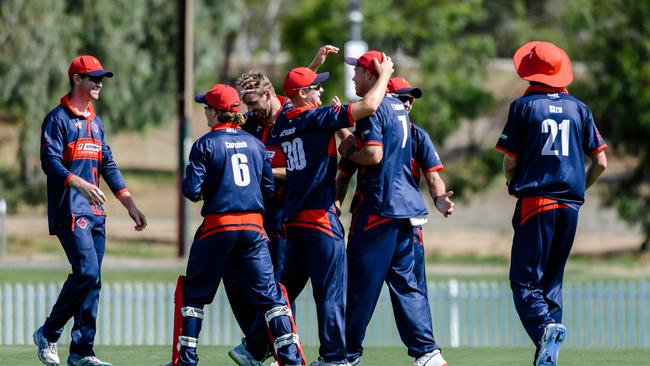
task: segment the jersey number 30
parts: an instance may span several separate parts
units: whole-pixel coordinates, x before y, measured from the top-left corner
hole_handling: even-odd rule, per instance
[[[288,171],[299,170],[303,170],[306,166],[306,161],[305,154],[301,138],[296,138],[290,142],[288,141],[283,142],[281,146],[287,158],[287,164],[286,168]]]
[[[248,164],[248,159],[246,155],[240,153],[236,153],[231,156],[231,160],[233,172],[234,181],[237,186],[244,187],[250,185],[250,174]]]
[[[564,119],[559,125],[554,119],[547,119],[542,122],[542,134],[549,134],[549,135],[542,149],[541,155],[564,156],[569,156],[569,136],[570,120]],[[561,150],[559,151],[553,148],[554,143],[558,134],[558,129],[560,132]]]

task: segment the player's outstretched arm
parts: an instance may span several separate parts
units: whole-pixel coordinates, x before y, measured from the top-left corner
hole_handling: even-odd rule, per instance
[[[130,193],[127,191],[118,196],[118,199],[121,203],[127,210],[129,215],[135,223],[135,227],[133,228],[137,231],[143,231],[147,225],[147,221],[145,216],[137,207]]]
[[[595,155],[591,156],[591,163],[588,169],[586,176],[586,188],[588,188],[595,183],[600,176],[606,169],[608,164],[606,155],[604,151],[601,151]]]
[[[425,179],[428,187],[429,193],[437,210],[445,217],[447,217],[452,214],[455,203],[449,198],[453,195],[453,191],[446,191],[446,186],[438,171],[432,171],[425,174]]]
[[[339,48],[332,45],[325,45],[320,47],[310,64],[308,68],[315,72],[316,72],[319,67],[324,63],[327,57],[331,54],[339,52]]]

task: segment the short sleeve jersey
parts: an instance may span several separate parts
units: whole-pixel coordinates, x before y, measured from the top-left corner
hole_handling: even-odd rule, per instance
[[[517,197],[542,196],[578,205],[583,204],[586,180],[584,155],[594,155],[607,147],[596,126],[590,109],[581,101],[565,92],[543,92],[531,91],[511,103],[507,122],[497,143],[496,148],[517,159],[515,173],[509,185],[509,193]]]
[[[372,115],[357,122],[357,148],[369,145],[381,146],[383,151],[383,158],[379,164],[360,167],[357,179],[358,190],[360,194],[360,209],[371,214],[392,218],[409,218],[423,215],[427,213],[423,200],[416,185],[411,173],[412,144],[411,139],[411,130],[408,115],[402,103],[399,99],[386,95],[376,112]]]
[[[245,212],[262,212],[264,209],[263,192],[267,194],[272,193],[274,189],[272,171],[265,147],[258,139],[239,128],[234,124],[219,124],[208,133],[197,140],[192,147],[186,172],[186,176],[182,185],[184,195],[191,200],[196,201],[203,197],[204,205],[201,212],[203,217],[212,214]]]
[[[440,171],[444,167],[435,147],[428,133],[421,127],[411,123],[412,151],[412,174],[416,184],[418,187],[421,177],[421,173],[425,174],[434,171]]]
[[[283,210],[283,218],[290,219],[301,211],[309,209],[329,209],[335,201],[335,180],[337,168],[337,154],[335,138],[335,131],[342,128],[349,127],[354,124],[348,104],[341,106],[323,106],[315,109],[305,108],[297,108],[282,113],[278,118],[271,133],[282,141],[281,145],[286,158],[287,180],[287,195]]]

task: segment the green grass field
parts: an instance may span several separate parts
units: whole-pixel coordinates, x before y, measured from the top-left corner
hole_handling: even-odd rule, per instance
[[[532,364],[532,347],[530,348],[471,348],[449,349],[444,350],[444,355],[450,366],[523,366]],[[574,349],[569,348],[561,350],[559,366],[568,366],[618,365],[633,366],[647,366],[650,359],[650,349],[634,349],[630,350],[616,349]],[[169,347],[153,346],[98,346],[96,350],[99,357],[113,363],[117,366],[154,366],[168,361]],[[405,350],[400,348],[368,348],[364,356],[364,366],[388,366],[411,365],[413,361],[406,354]],[[31,366],[40,364],[37,359],[34,347],[24,346],[0,346],[0,365],[23,366]],[[228,347],[200,347],[199,351],[202,365],[209,365],[226,366],[235,364],[226,356]],[[306,349],[307,356],[310,361],[315,358],[318,349],[311,347]],[[65,365],[66,349],[63,345],[60,350],[61,359]]]

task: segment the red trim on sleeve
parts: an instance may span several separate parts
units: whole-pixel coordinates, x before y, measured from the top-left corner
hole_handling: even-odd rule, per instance
[[[592,156],[594,156],[600,152],[608,148],[608,146],[605,142],[605,144],[601,145],[590,153],[589,155]]]
[[[517,154],[511,152],[502,147],[497,145],[498,146],[495,146],[496,149],[503,152],[504,153],[514,158],[518,157],[517,156]]]
[[[383,146],[383,143],[378,141],[367,141],[365,144],[365,146]]]
[[[350,127],[354,126],[355,122],[356,122],[353,117],[352,114],[352,104],[349,104],[348,107],[348,113],[349,125]]]
[[[72,173],[70,173],[66,178],[64,182],[64,187],[68,187],[69,186],[69,182],[72,178],[72,177],[76,176]]]
[[[126,187],[114,193],[115,197],[119,198],[122,195],[128,192],[128,187],[127,189]]]
[[[435,171],[442,171],[444,168],[445,167],[441,164],[437,165],[422,171],[424,174]]]

